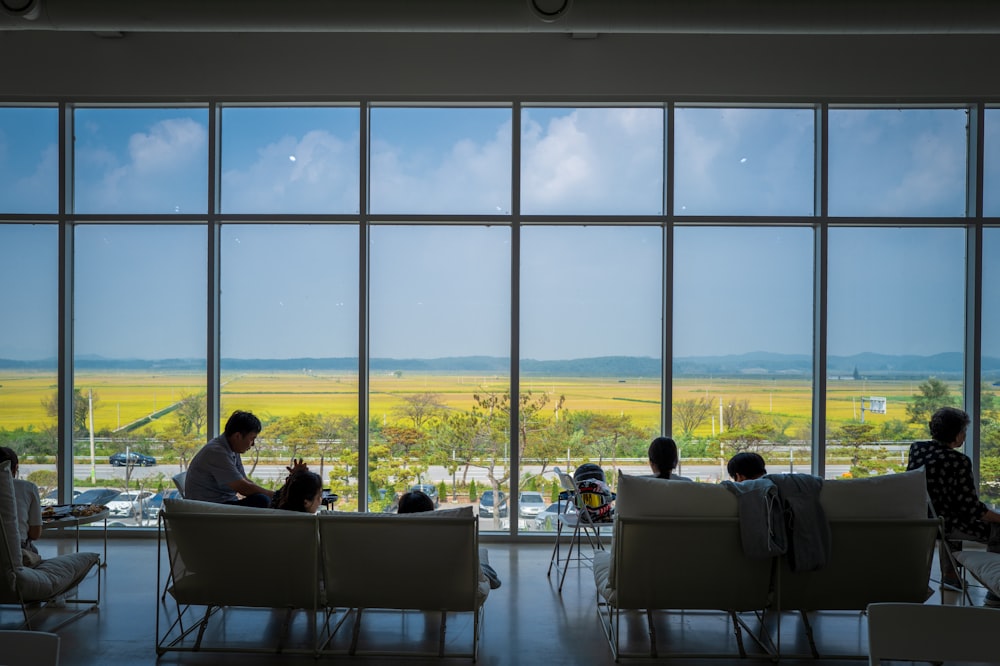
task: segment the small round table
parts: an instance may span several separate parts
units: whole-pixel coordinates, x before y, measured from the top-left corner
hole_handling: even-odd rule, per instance
[[[79,552],[80,525],[90,524],[104,520],[104,554],[101,566],[107,566],[107,520],[110,514],[109,509],[105,507],[100,511],[88,515],[76,516],[71,513],[72,507],[85,505],[57,505],[50,508],[55,511],[55,515],[47,520],[43,517],[42,530],[75,528],[76,552]]]

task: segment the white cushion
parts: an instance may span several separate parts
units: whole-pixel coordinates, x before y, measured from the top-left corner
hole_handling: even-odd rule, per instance
[[[986,551],[963,551],[955,554],[956,559],[978,580],[990,590],[996,594],[1000,595],[1000,554]]]
[[[736,496],[721,485],[619,474],[616,504],[616,515],[628,517],[734,517],[738,515]]]
[[[17,507],[13,487],[13,480],[10,469],[10,461],[5,461],[0,464],[0,518],[3,522],[4,533],[6,534],[6,541],[0,545],[2,552],[3,564],[5,569],[12,566],[15,570],[21,566],[21,556],[17,515]]]
[[[100,556],[96,553],[82,552],[67,554],[44,560],[35,568],[21,567],[17,574],[17,586],[25,601],[46,600],[75,586],[94,565],[98,564]]]
[[[923,468],[914,471],[857,479],[834,479],[824,481],[820,496],[820,501],[828,519],[865,518],[918,519],[928,517],[926,479]]]

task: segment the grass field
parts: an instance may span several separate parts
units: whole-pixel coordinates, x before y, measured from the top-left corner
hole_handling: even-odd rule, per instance
[[[358,379],[356,375],[309,373],[260,373],[223,375],[222,411],[224,415],[235,409],[250,409],[264,418],[284,417],[303,412],[355,416],[358,412]],[[93,389],[95,430],[117,429],[172,405],[184,397],[202,392],[205,376],[197,373],[168,373],[108,372],[76,374],[75,381],[85,397]],[[573,411],[593,411],[629,415],[637,426],[657,430],[660,422],[660,382],[649,378],[552,378],[522,377],[522,389],[550,396],[549,407],[554,408],[560,396],[565,396],[564,408]],[[674,402],[708,396],[716,406],[721,401],[747,400],[754,411],[792,422],[786,433],[796,438],[811,423],[812,389],[809,379],[735,378],[681,378],[674,381]],[[369,415],[389,423],[399,418],[403,396],[424,393],[435,393],[446,407],[456,410],[470,410],[474,403],[473,394],[489,391],[502,392],[509,388],[506,376],[381,374],[370,377]],[[874,395],[887,397],[888,414],[866,414],[866,421],[877,424],[889,419],[906,420],[905,405],[918,390],[919,381],[833,381],[828,384],[827,418],[831,425],[860,419],[860,398]],[[0,372],[0,427],[8,430],[24,427],[43,428],[53,423],[42,404],[56,394],[55,374]],[[712,435],[713,425],[709,419],[695,434]],[[169,414],[151,425],[157,431],[173,417]],[[958,396],[961,388],[956,382],[949,388]]]

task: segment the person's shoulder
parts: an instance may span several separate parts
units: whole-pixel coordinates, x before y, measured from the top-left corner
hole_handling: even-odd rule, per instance
[[[15,488],[20,488],[32,491],[35,493],[38,493],[37,485],[32,482],[23,479],[15,478],[13,481]]]

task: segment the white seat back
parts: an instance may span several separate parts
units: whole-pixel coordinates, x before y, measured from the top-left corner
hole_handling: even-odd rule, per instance
[[[243,511],[189,512],[173,510],[168,506],[162,514],[171,572],[173,577],[171,592],[179,604],[316,609],[320,606],[318,554],[315,515],[294,512],[274,512],[237,507]]]
[[[439,511],[403,515],[339,513],[319,516],[319,529],[327,604],[335,607],[402,609],[463,612],[476,610],[482,603],[478,546],[478,520],[471,514],[464,516],[443,515]]]

